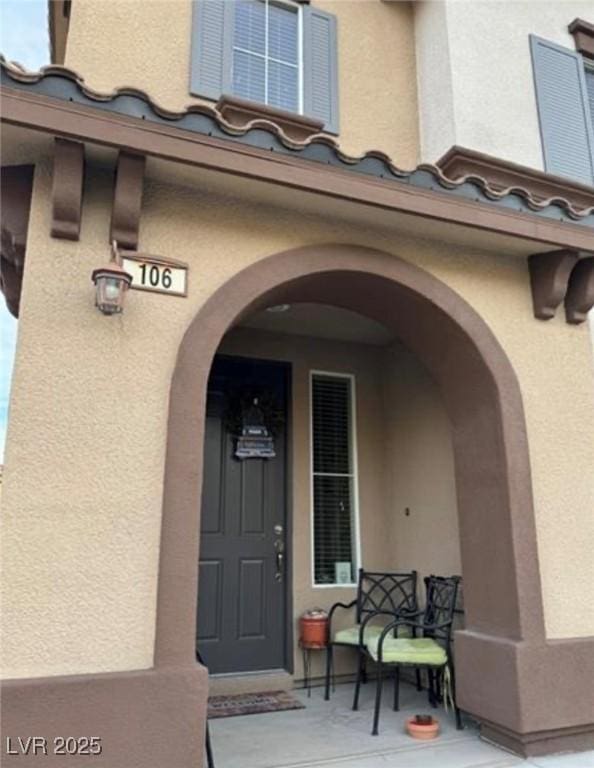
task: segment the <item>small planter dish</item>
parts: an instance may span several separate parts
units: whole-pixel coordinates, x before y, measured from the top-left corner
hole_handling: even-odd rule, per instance
[[[439,732],[439,721],[430,715],[416,715],[406,721],[406,732],[412,737],[421,740],[430,740],[436,738]]]

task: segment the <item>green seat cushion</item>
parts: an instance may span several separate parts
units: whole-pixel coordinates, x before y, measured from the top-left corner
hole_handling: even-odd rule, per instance
[[[353,626],[339,630],[334,633],[333,640],[334,643],[358,646],[359,642],[360,625]],[[377,641],[384,627],[380,625],[376,625],[368,624],[365,629],[364,640],[365,645],[369,644],[370,640],[374,639]]]
[[[441,666],[447,663],[447,653],[433,638],[396,638],[388,636],[384,639],[382,659],[387,663],[403,663],[417,665]],[[378,655],[379,636],[375,636],[367,642],[368,651],[372,658],[377,661]]]

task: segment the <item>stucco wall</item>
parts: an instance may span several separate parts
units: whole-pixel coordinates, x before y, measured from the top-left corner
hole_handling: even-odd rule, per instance
[[[566,27],[576,17],[592,20],[592,3],[585,0],[567,0],[563,3],[552,0],[518,0],[503,4],[495,0],[476,2],[469,0],[413,3],[415,14],[416,54],[418,65],[421,158],[434,163],[453,143],[538,169],[544,170],[535,97],[528,35],[534,34],[574,50],[574,42]]]
[[[5,462],[3,497],[3,674],[21,676],[148,667],[152,664],[156,584],[168,394],[175,357],[183,333],[207,297],[239,269],[270,254],[300,245],[336,242],[370,245],[415,263],[452,287],[484,317],[506,350],[517,373],[524,398],[531,458],[547,633],[551,638],[594,635],[594,617],[583,608],[594,574],[591,552],[594,548],[594,441],[594,373],[587,327],[569,327],[561,315],[547,324],[533,319],[527,269],[524,259],[405,237],[394,231],[361,227],[319,215],[301,215],[294,209],[266,209],[229,197],[220,197],[206,188],[182,188],[148,180],[145,187],[140,249],[182,259],[190,263],[189,296],[185,299],[132,291],[123,316],[106,318],[94,309],[90,272],[107,258],[113,170],[88,166],[81,237],[79,243],[49,238],[50,162],[37,168],[33,200]]]
[[[383,381],[386,446],[385,467],[386,498],[389,511],[390,550],[395,563],[402,569],[417,569],[421,583],[424,576],[462,574],[457,511],[454,462],[451,439],[451,427],[436,385],[417,358],[400,345],[393,345],[383,353]]]
[[[345,151],[356,155],[370,149],[379,149],[387,153],[403,168],[415,167],[418,159],[418,132],[414,43],[412,10],[409,3],[386,3],[379,0],[315,0],[315,5],[336,15],[338,20],[339,52],[340,145]],[[114,4],[98,0],[86,0],[72,5],[65,65],[76,69],[92,88],[109,91],[118,86],[133,86],[144,90],[161,105],[179,111],[192,102],[198,102],[189,93],[191,18],[191,0],[126,0]]]

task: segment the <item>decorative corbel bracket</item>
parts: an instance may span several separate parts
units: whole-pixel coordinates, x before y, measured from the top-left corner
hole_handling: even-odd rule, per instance
[[[534,316],[539,319],[546,320],[553,318],[557,308],[565,297],[571,272],[578,259],[578,253],[567,250],[559,250],[547,253],[535,254],[529,257],[529,267],[533,304]]]
[[[55,138],[55,145],[52,190],[52,210],[51,237],[78,240],[80,233],[84,176],[84,144],[60,138]]]
[[[118,156],[110,230],[110,242],[116,241],[121,249],[136,250],[138,246],[138,241],[145,166],[145,156],[121,151]]]
[[[572,270],[565,299],[566,321],[571,324],[579,324],[585,322],[589,311],[594,308],[594,255],[579,260]]]

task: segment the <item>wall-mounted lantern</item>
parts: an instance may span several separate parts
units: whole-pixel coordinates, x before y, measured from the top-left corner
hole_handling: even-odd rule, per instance
[[[115,240],[112,244],[112,259],[108,265],[94,270],[92,274],[92,279],[96,288],[95,306],[105,315],[122,314],[125,295],[132,281],[132,277],[121,265],[121,259]]]

